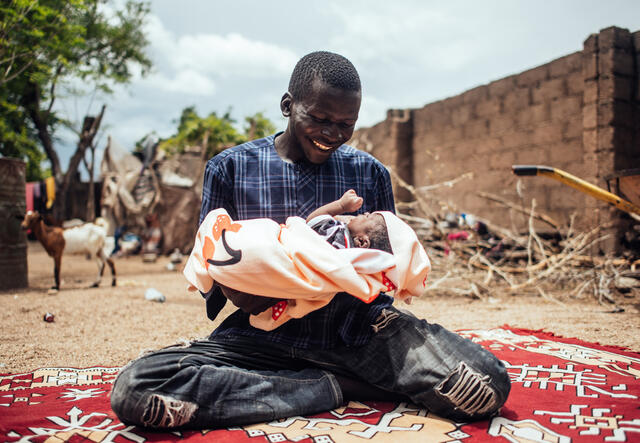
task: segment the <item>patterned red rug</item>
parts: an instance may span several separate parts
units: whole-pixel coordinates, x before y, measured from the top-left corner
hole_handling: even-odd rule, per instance
[[[640,442],[640,353],[563,338],[545,332],[514,329],[506,326],[500,329],[458,331],[463,335],[480,343],[505,362],[512,380],[511,394],[500,415],[490,420],[470,424],[449,422],[411,404],[376,402],[356,403],[322,414],[236,428],[193,432],[153,433],[120,423],[109,408],[109,391],[118,369],[101,367],[84,368],[45,368],[22,374],[0,375],[0,432],[6,442],[59,442],[89,440],[96,442],[116,442],[173,441],[177,440],[256,443],[267,442],[461,442],[468,443],[495,439],[514,442],[588,442],[592,441],[625,442]]]

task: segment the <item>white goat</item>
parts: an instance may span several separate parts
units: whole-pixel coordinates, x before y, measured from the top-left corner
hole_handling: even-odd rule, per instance
[[[105,262],[109,265],[112,276],[112,286],[116,286],[116,273],[113,261],[107,257],[103,250],[107,231],[106,220],[99,218],[95,223],[87,223],[73,228],[65,229],[58,227],[47,226],[38,212],[28,211],[21,225],[24,230],[30,229],[41,243],[47,252],[54,260],[54,272],[55,284],[54,289],[59,289],[60,283],[59,278],[62,254],[87,254],[97,259],[99,271],[98,276],[92,287],[98,287],[104,271]]]

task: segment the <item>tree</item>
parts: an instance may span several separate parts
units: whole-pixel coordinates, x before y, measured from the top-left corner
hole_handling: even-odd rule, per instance
[[[248,140],[252,140],[262,138],[275,132],[276,129],[274,124],[260,112],[259,112],[251,116],[246,117],[245,120],[246,125],[244,129]]]
[[[51,165],[51,172],[59,186],[59,194],[64,195],[76,178],[78,168],[99,127],[104,110],[96,117],[87,116],[78,132],[80,139],[67,171],[63,173],[54,143],[56,130],[67,121],[53,109],[61,87],[66,87],[75,94],[87,91],[72,91],[73,85],[80,84],[109,93],[113,84],[129,82],[136,66],[145,74],[152,65],[144,52],[148,42],[141,29],[149,11],[148,4],[128,0],[123,8],[107,15],[107,0],[13,0],[6,6],[0,7],[0,115],[0,154],[29,158],[32,171],[38,168],[30,162],[38,160],[35,148],[44,152]],[[56,208],[58,214],[65,215],[65,200],[60,198]]]
[[[170,155],[183,152],[187,146],[196,146],[207,147],[203,152],[203,157],[209,158],[227,148],[244,142],[248,140],[263,137],[275,131],[275,125],[260,112],[245,118],[246,125],[243,129],[244,133],[238,131],[234,125],[236,121],[231,118],[229,111],[219,117],[215,111],[204,117],[200,117],[194,107],[184,108],[178,121],[178,126],[176,134],[160,143],[158,147]]]

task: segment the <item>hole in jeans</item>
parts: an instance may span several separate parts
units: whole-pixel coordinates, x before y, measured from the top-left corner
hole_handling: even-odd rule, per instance
[[[181,426],[187,423],[193,416],[197,409],[197,405],[193,403],[174,399],[169,397],[157,394],[152,394],[149,399],[149,402],[145,410],[142,421],[145,426],[156,428],[171,428]]]
[[[436,388],[436,392],[446,398],[459,410],[471,416],[480,415],[484,415],[492,411],[496,408],[498,401],[496,393],[489,384],[490,378],[487,374],[483,376],[473,370],[462,361]]]
[[[399,317],[399,313],[384,308],[376,319],[374,324],[370,325],[376,334],[377,333],[384,328],[390,324],[393,319]]]

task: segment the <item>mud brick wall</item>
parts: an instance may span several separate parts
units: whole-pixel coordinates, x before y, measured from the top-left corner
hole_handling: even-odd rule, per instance
[[[513,164],[546,165],[561,169],[606,189],[607,185],[605,178],[621,170],[640,167],[640,77],[637,72],[640,61],[640,31],[634,33],[612,26],[590,36],[584,42],[583,49],[540,66],[475,88],[458,95],[415,109],[389,111],[386,120],[372,127],[358,130],[354,135],[353,144],[370,152],[391,168],[406,182],[418,188],[451,180],[471,171],[473,178],[461,181],[452,188],[442,187],[430,192],[441,201],[457,211],[474,214],[507,228],[524,232],[529,218],[479,194],[488,193],[522,206],[530,207],[532,198],[536,200],[537,208],[566,228],[572,215],[576,214],[576,228],[584,230],[609,221],[612,225],[612,239],[601,247],[606,251],[618,249],[620,235],[629,225],[629,216],[592,197],[546,177],[517,177],[510,172]],[[397,200],[409,199],[410,195],[394,182]],[[538,230],[550,230],[549,225],[537,224]]]

